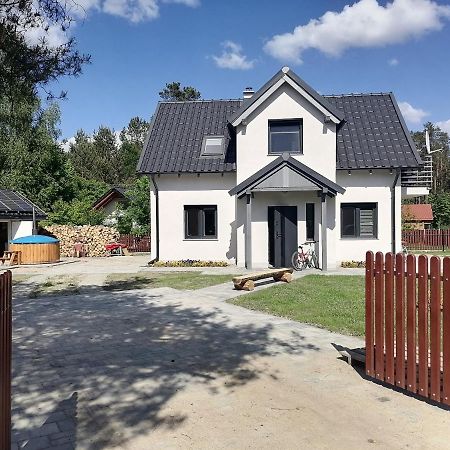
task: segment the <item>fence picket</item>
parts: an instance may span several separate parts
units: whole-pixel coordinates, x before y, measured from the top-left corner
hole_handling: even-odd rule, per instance
[[[416,392],[416,313],[416,259],[414,255],[409,254],[407,257],[407,299],[406,299],[407,315],[407,389],[412,392]]]
[[[418,329],[420,330],[418,334],[418,353],[419,371],[418,375],[419,385],[419,395],[428,396],[428,258],[421,254],[418,259],[418,272],[419,276],[418,281]]]
[[[387,253],[385,257],[385,367],[386,371],[385,374],[386,382],[390,384],[394,384],[394,255],[391,253]]]
[[[378,251],[375,256],[375,375],[377,379],[384,381],[385,374],[384,365],[384,282],[383,264],[384,254]]]
[[[365,337],[366,359],[365,363],[366,367],[366,374],[373,377],[375,375],[374,368],[374,346],[373,309],[373,300],[374,292],[373,288],[374,276],[374,254],[370,251],[366,253],[366,267],[365,290],[365,308],[366,312],[365,319]]]
[[[402,239],[405,243],[408,249],[415,250],[444,250],[449,248],[450,238],[450,230],[436,230],[427,229],[423,230],[402,230]]]
[[[395,265],[396,269],[395,284],[395,335],[396,348],[395,371],[395,383],[397,387],[405,388],[405,304],[404,300],[405,290],[405,257],[403,253],[396,254],[396,261]]]
[[[443,352],[443,403],[450,405],[450,258],[445,256],[443,263],[443,322],[443,340],[442,344]]]
[[[430,368],[430,398],[436,401],[441,401],[441,390],[440,386],[441,376],[441,352],[440,348],[441,330],[440,321],[441,323],[441,265],[439,257],[433,256],[430,262]]]

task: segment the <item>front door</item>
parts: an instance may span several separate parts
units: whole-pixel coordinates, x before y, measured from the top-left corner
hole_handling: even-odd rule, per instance
[[[0,256],[3,256],[4,251],[8,249],[8,222],[0,222]]]
[[[274,267],[291,267],[291,255],[297,250],[298,243],[297,236],[297,206],[270,206],[268,210],[269,248],[269,263]]]

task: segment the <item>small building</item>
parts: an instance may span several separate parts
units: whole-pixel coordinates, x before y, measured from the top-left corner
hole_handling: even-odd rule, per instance
[[[7,249],[11,240],[30,235],[33,233],[33,208],[36,221],[42,220],[47,217],[44,211],[32,202],[19,193],[8,189],[0,189],[0,256]]]
[[[405,228],[417,229],[418,230],[430,229],[434,218],[431,204],[407,204],[402,206],[402,217],[403,223]]]
[[[125,203],[127,199],[125,194],[126,190],[122,187],[113,187],[110,189],[97,200],[96,200],[92,206],[93,210],[101,211],[108,217],[114,214],[119,204]]]

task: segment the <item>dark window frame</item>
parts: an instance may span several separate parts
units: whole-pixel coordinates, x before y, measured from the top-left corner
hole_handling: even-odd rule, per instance
[[[280,155],[284,153],[295,154],[303,154],[303,119],[299,118],[293,119],[268,119],[268,155]],[[287,150],[279,151],[272,151],[271,138],[272,133],[281,134],[281,132],[271,132],[271,125],[275,124],[279,125],[284,123],[288,125],[292,125],[293,124],[298,123],[299,127],[298,139],[299,149],[298,151],[291,151]]]
[[[315,203],[306,203],[305,206],[305,212],[306,234],[306,241],[314,241],[315,239]],[[308,219],[308,207],[312,213],[312,217]],[[312,225],[312,229],[310,228]]]
[[[378,239],[378,202],[365,202],[363,203],[343,203],[340,205],[341,229],[341,239]],[[361,216],[361,210],[372,210],[373,228],[371,237],[366,235],[361,236],[361,226],[360,222]],[[354,234],[344,234],[343,219],[344,209],[353,209],[354,223]]]
[[[217,239],[218,233],[218,222],[217,205],[184,205],[184,239],[189,240],[212,240]],[[190,236],[188,232],[188,211],[194,209],[198,210],[197,221],[198,219],[198,226],[199,234],[194,236]],[[215,228],[215,235],[205,235],[205,211],[211,211],[211,210],[215,212],[214,218],[215,220],[214,226]]]

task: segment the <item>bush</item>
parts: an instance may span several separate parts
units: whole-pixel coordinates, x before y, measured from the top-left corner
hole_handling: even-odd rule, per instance
[[[357,261],[351,260],[353,261],[342,261],[341,263],[341,267],[344,268],[365,268],[365,261]]]
[[[229,264],[225,261],[206,261],[186,259],[187,260],[169,261],[157,261],[151,264],[149,262],[149,266],[154,267],[227,267]]]

